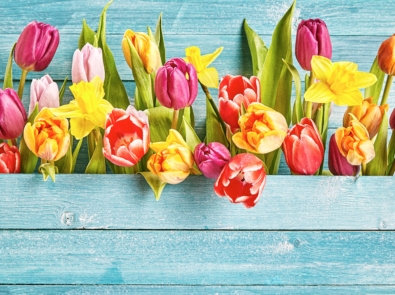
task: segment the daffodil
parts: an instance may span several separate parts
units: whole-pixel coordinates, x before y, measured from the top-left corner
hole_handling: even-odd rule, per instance
[[[218,88],[218,74],[217,70],[213,67],[207,68],[219,55],[222,51],[224,47],[217,48],[213,53],[204,55],[202,56],[200,52],[200,48],[196,46],[193,46],[186,48],[186,57],[183,59],[194,66],[198,75],[199,82],[207,87]]]
[[[341,106],[346,105],[348,106],[361,105],[363,98],[360,88],[364,88],[373,85],[377,79],[374,74],[357,71],[358,67],[357,64],[350,62],[338,62],[332,63],[329,59],[322,56],[313,56],[311,63],[313,75],[319,81],[309,87],[304,96],[306,101],[309,101],[319,103],[326,103],[332,101],[337,105]]]
[[[113,107],[107,100],[103,99],[104,95],[103,82],[97,75],[92,81],[88,82],[82,81],[71,86],[70,89],[75,99],[66,105],[51,109],[52,113],[56,116],[66,118],[70,118],[70,129],[71,133],[76,139],[80,139],[86,136],[96,127],[104,128],[107,114],[112,111]]]

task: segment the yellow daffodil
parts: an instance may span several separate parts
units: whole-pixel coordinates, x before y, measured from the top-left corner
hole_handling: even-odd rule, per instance
[[[357,105],[361,105],[363,98],[360,88],[368,87],[374,84],[377,79],[374,74],[357,71],[358,67],[357,64],[350,62],[338,62],[332,63],[329,59],[322,56],[313,56],[311,63],[314,77],[319,81],[310,86],[304,96],[306,101],[309,101],[319,103],[326,103],[332,101],[338,106],[346,105],[350,106]]]
[[[66,118],[70,118],[71,133],[76,139],[80,139],[86,136],[96,127],[104,128],[107,114],[112,111],[113,107],[107,100],[103,99],[104,95],[103,83],[97,75],[92,81],[88,82],[82,81],[71,86],[70,89],[75,99],[68,104],[60,107],[51,109],[52,113],[56,116]]]
[[[190,47],[186,48],[186,57],[183,59],[194,66],[198,74],[198,78],[200,82],[207,87],[218,88],[218,83],[219,79],[217,70],[213,67],[207,68],[219,55],[222,51],[224,47],[217,48],[213,53],[204,55],[202,56],[200,52],[200,48],[195,46]]]

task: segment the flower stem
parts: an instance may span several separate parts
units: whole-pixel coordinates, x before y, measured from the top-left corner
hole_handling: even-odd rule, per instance
[[[177,130],[177,126],[179,115],[179,110],[175,110],[174,108],[173,115],[172,123],[171,125],[171,129]]]
[[[392,83],[393,77],[392,75],[388,75],[387,78],[384,91],[383,93],[382,100],[380,105],[382,105],[386,103],[389,95],[390,90]]]
[[[201,87],[204,92],[214,111],[216,116],[217,116],[219,123],[220,123],[223,130],[224,134],[226,134],[227,130],[225,123],[224,124],[223,120],[222,120],[217,107],[214,102],[210,93],[207,86],[206,86],[201,83],[200,82]]]
[[[24,70],[22,70],[21,75],[20,81],[18,89],[18,95],[21,100],[22,100],[22,97],[25,83],[26,79],[26,78],[28,71]]]
[[[310,118],[312,117],[312,102],[310,101],[308,101],[306,105],[305,116],[305,117]],[[309,77],[309,81],[308,86],[311,87],[311,86],[314,82],[314,76],[312,72],[311,72]]]

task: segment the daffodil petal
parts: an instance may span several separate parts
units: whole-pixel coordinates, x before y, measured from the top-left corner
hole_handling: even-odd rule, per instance
[[[321,56],[316,55],[312,57],[311,64],[314,77],[318,79],[319,81],[326,82],[326,81],[331,74],[333,68],[333,64],[329,58],[328,60],[328,58]]]
[[[95,128],[95,124],[87,120],[82,117],[78,117],[74,118],[71,118],[70,121],[71,128],[70,129],[71,134],[78,140],[86,136]]]
[[[339,106],[352,106],[361,105],[363,100],[363,96],[360,90],[354,90],[356,91],[345,93],[343,93],[338,95],[334,98],[332,99],[335,104]]]
[[[355,88],[359,89],[368,87],[372,85],[377,81],[377,77],[374,74],[370,73],[360,72],[356,72],[355,75]]]
[[[304,95],[305,100],[308,101],[319,103],[326,103],[336,99],[336,95],[332,93],[332,92],[328,86],[328,85],[322,82],[317,82],[310,86]]]
[[[214,88],[218,88],[218,80],[219,82],[218,74],[217,70],[214,68],[207,68],[202,71],[203,72],[198,73],[198,78],[201,83],[207,87]]]
[[[72,118],[81,116],[81,111],[78,106],[76,102],[74,100],[69,103],[69,104],[61,106],[57,108],[50,108],[50,110],[53,114],[55,116],[65,118]]]
[[[192,63],[198,73],[204,70],[205,66],[203,65],[201,57],[200,48],[196,46],[191,46],[185,49],[186,54],[187,62]]]
[[[213,53],[209,54],[208,54],[201,56],[201,61],[204,67],[206,67],[212,63],[219,55],[222,52],[223,48],[223,47],[218,47]]]

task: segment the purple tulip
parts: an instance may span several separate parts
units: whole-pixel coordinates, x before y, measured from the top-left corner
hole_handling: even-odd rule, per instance
[[[203,143],[198,144],[195,148],[194,153],[194,158],[196,163],[203,175],[208,178],[212,178],[216,179],[220,174],[223,168],[231,159],[231,155],[229,151],[223,144],[216,142],[212,142],[206,145]]]
[[[348,162],[346,157],[343,156],[340,152],[335,139],[335,134],[333,134],[330,139],[329,146],[328,164],[330,172],[334,175],[345,176],[355,176],[359,173],[360,167],[359,165],[357,166],[352,165]]]
[[[332,45],[327,27],[324,21],[317,19],[310,19],[308,20],[303,20],[299,25],[297,30],[295,46],[295,54],[298,61],[301,66],[304,70],[311,71],[311,60],[313,55],[319,55],[331,59],[332,55]]]
[[[52,60],[59,44],[59,33],[57,29],[49,24],[33,21],[26,26],[19,37],[14,52],[14,59],[18,66],[24,70],[29,71],[42,71],[46,69]]]
[[[163,106],[177,110],[190,106],[196,98],[198,90],[198,80],[196,71],[192,64],[187,64],[182,58],[174,58],[165,63],[165,65],[159,68],[156,75],[155,84],[155,93],[159,101]]]
[[[102,53],[102,48],[97,48],[88,43],[80,50],[77,49],[74,53],[72,64],[72,82],[77,83],[81,81],[90,82],[95,76],[99,76],[103,82],[105,78],[105,72]]]
[[[32,81],[30,91],[30,96],[29,115],[32,113],[37,103],[39,112],[43,107],[54,108],[59,107],[59,91],[57,83],[55,83],[49,75],[44,75],[40,80],[34,79]]]
[[[0,139],[6,140],[11,139],[15,139],[22,134],[27,117],[24,107],[15,90],[8,88],[4,90],[0,89]]]

